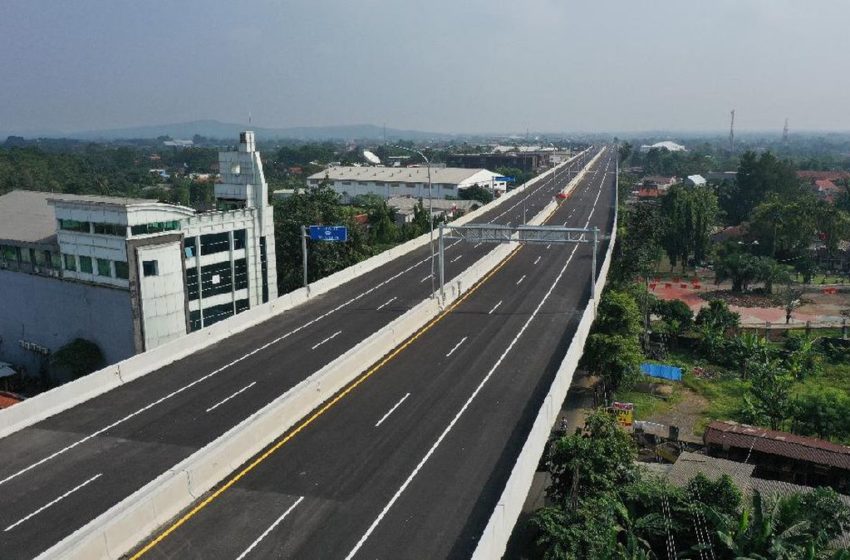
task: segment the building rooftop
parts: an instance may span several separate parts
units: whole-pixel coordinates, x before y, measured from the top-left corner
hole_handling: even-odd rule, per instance
[[[115,197],[91,195],[78,195],[48,192],[16,190],[0,196],[0,242],[23,243],[43,246],[56,244],[56,219],[54,210],[51,206],[51,202],[78,202],[88,204],[118,206],[161,204],[152,199]]]
[[[428,183],[428,172],[426,167],[409,167],[405,168],[383,167],[363,167],[335,166],[309,176],[309,180],[323,180],[326,176],[332,181],[357,181],[380,182],[409,183]],[[431,183],[438,183],[459,184],[482,172],[494,177],[499,175],[484,169],[450,168],[439,168],[431,167]]]
[[[648,145],[642,145],[641,148],[642,151],[647,151],[651,149],[666,149],[671,152],[686,151],[686,147],[671,141],[662,141],[654,144]]]
[[[461,210],[466,211],[481,206],[480,202],[472,200],[456,200],[434,199],[430,202],[435,210]],[[419,203],[419,199],[410,197],[390,197],[387,201],[388,206],[402,212],[413,212],[414,207]],[[424,201],[424,208],[427,210],[429,206],[429,201]]]
[[[729,421],[712,421],[705,430],[704,440],[707,445],[714,445],[749,449],[763,453],[850,470],[850,447],[815,438],[750,426]]]
[[[669,482],[677,486],[684,487],[692,478],[701,473],[711,480],[715,480],[727,474],[747,499],[757,490],[763,497],[775,497],[786,496],[791,494],[811,492],[814,488],[780,481],[764,479],[752,476],[755,465],[717,458],[690,452],[683,452],[671,467],[666,476]],[[850,533],[846,532],[835,540],[835,544],[846,547],[850,542]],[[850,507],[850,496],[839,494],[840,500]]]

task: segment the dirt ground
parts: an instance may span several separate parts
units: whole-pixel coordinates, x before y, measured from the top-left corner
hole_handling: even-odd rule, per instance
[[[709,403],[707,399],[691,390],[686,387],[681,387],[679,390],[679,400],[668,410],[654,414],[650,421],[669,426],[671,425],[679,427],[681,437],[690,436],[694,438],[701,439],[695,432],[696,423],[701,419],[703,413],[708,409]]]
[[[735,296],[731,294],[731,283],[714,284],[710,277],[700,277],[696,283],[692,278],[669,277],[665,278],[651,279],[649,283],[650,291],[657,297],[665,300],[680,299],[689,305],[696,314],[702,306],[707,306],[711,295],[719,295],[730,303],[730,308],[740,314],[742,325],[762,325],[768,322],[774,325],[785,325],[785,310],[781,304],[770,305],[768,297],[755,295]],[[840,326],[843,320],[850,319],[850,290],[846,286],[836,287],[836,293],[825,293],[830,288],[818,286],[810,286],[804,289],[801,306],[794,310],[792,314],[791,324],[800,326],[808,322],[818,325]]]

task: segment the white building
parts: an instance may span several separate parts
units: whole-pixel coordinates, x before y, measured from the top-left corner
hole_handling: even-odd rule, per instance
[[[648,152],[652,149],[666,149],[671,152],[676,152],[687,151],[686,147],[671,141],[664,141],[649,145],[642,145],[640,148],[640,152]]]
[[[691,175],[687,176],[684,182],[686,186],[703,186],[707,184],[706,179],[702,176],[697,174],[695,175]]]
[[[277,296],[273,216],[259,153],[255,150],[253,132],[243,132],[237,151],[219,153],[222,180],[214,186],[219,211],[199,213],[190,208],[141,199],[15,191],[0,197],[0,293],[8,295],[0,305],[0,358],[32,370],[44,367],[43,358],[33,359],[32,348],[43,357],[77,337],[95,341],[111,363],[225,319]]]
[[[408,167],[404,168],[379,166],[373,167],[335,166],[307,177],[309,186],[317,186],[327,178],[331,188],[341,196],[344,202],[348,203],[358,196],[368,194],[374,194],[387,199],[395,197],[428,198],[428,171],[426,167]],[[499,175],[485,169],[439,168],[431,166],[431,185],[434,198],[459,198],[462,190],[476,185],[489,189],[497,196],[505,193],[507,188],[506,182],[498,180]]]

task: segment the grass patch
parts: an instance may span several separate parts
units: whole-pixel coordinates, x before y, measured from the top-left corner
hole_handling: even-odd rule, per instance
[[[666,399],[655,396],[648,393],[634,390],[618,391],[615,396],[617,401],[634,403],[635,407],[634,416],[635,420],[649,420],[656,416],[672,409],[675,403],[670,401],[674,399]]]

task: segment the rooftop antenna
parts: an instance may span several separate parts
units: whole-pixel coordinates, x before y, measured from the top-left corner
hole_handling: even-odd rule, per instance
[[[789,130],[788,118],[786,116],[783,130],[782,141],[785,146],[788,144]]]
[[[734,108],[731,112],[730,134],[729,135],[729,145],[730,153],[734,151],[734,129],[735,111]]]

